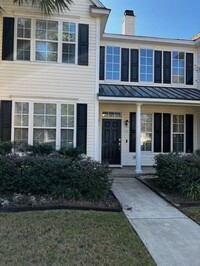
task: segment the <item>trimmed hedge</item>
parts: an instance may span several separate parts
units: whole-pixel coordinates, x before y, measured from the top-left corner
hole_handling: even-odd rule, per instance
[[[101,163],[87,159],[81,159],[77,160],[62,158],[58,155],[50,156],[28,156],[9,155],[5,156],[0,156],[0,191],[7,191],[21,193],[32,193],[39,194],[44,193],[52,195],[56,197],[61,197],[77,199],[78,198],[83,197],[90,200],[96,201],[104,198],[109,192],[111,185],[111,181],[109,178],[110,171],[108,166],[100,164]]]
[[[188,155],[172,154],[160,154],[155,157],[156,164],[155,166],[159,180],[160,185],[164,188],[180,191],[184,194],[194,199],[200,197],[200,156],[196,153]]]

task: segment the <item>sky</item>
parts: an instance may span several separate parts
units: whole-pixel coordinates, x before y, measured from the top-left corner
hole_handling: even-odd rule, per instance
[[[110,33],[121,33],[121,24],[123,15],[125,10],[133,10],[136,17],[135,34],[139,36],[147,36],[167,38],[186,39],[190,39],[200,31],[200,0],[100,0],[106,7],[112,9],[110,14],[105,32]]]

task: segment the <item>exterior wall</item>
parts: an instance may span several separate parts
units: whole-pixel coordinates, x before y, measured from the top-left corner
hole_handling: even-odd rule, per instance
[[[95,137],[95,127],[94,129],[95,119],[96,89],[97,84],[96,83],[96,60],[98,60],[96,51],[97,41],[100,36],[96,36],[97,32],[97,19],[90,16],[90,8],[91,2],[88,0],[74,0],[72,5],[70,7],[70,11],[66,11],[63,15],[53,15],[49,18],[54,20],[64,19],[80,23],[89,24],[89,66],[81,66],[72,64],[20,61],[1,61],[2,47],[2,43],[0,43],[0,91],[1,99],[12,99],[16,98],[19,100],[23,98],[30,99],[38,99],[63,100],[75,103],[88,103],[88,121],[87,150],[89,156],[94,157]],[[34,17],[46,19],[42,14],[29,7],[20,7],[12,4],[13,0],[4,0],[3,8],[4,8],[6,16]],[[2,38],[2,16],[0,19],[0,41]]]
[[[196,63],[197,61],[196,66],[196,72],[195,70],[196,74],[196,78],[197,88],[199,88],[200,90],[200,46],[198,46],[197,51],[197,59]]]
[[[158,86],[171,87],[192,87],[196,88],[197,86],[197,73],[196,69],[197,61],[197,51],[195,45],[172,44],[170,44],[167,42],[163,44],[155,43],[151,43],[148,41],[143,41],[139,42],[133,41],[127,41],[124,37],[124,40],[118,40],[117,37],[112,39],[107,39],[105,36],[101,41],[101,46],[115,46],[123,48],[136,49],[149,49],[161,51],[179,51],[191,53],[194,53],[194,85],[177,84],[173,83],[169,84],[149,82],[125,82],[110,80],[101,80],[100,83],[114,83],[128,85],[132,84],[135,85],[140,85],[149,86],[154,85]],[[199,64],[200,66],[200,47],[198,56]],[[199,82],[200,80],[200,73],[199,75]]]
[[[135,153],[129,152],[129,126],[131,125],[125,126],[125,120],[129,120],[130,112],[136,112],[136,106],[134,102],[132,103],[100,103],[100,112],[99,114],[101,122],[100,129],[100,137],[102,134],[102,112],[121,112],[122,127],[121,131],[122,137],[121,148],[122,146],[121,153],[121,164],[124,166],[132,166],[136,164]],[[179,106],[175,105],[151,105],[143,104],[141,108],[141,113],[148,113],[152,114],[157,112],[158,113],[184,114],[194,114],[194,149],[200,148],[200,141],[198,137],[200,133],[200,107]],[[149,151],[143,152],[142,150],[142,156],[141,160],[143,166],[152,166],[154,163],[154,159],[155,153]],[[100,141],[101,144],[101,138]]]

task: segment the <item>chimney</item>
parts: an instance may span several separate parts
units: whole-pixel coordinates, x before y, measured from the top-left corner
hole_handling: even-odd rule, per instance
[[[133,11],[131,10],[126,10],[124,13],[123,19],[122,22],[122,34],[127,35],[134,35],[135,33],[135,16]]]

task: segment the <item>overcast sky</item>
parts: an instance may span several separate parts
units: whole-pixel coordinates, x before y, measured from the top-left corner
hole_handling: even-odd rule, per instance
[[[141,36],[149,36],[169,38],[188,39],[192,38],[196,33],[200,32],[200,0],[142,0],[100,0],[106,7],[111,9],[111,13],[107,25],[106,32],[111,33],[121,33],[121,23],[123,14],[126,9],[130,10],[134,10],[136,17],[136,21],[135,34]]]

